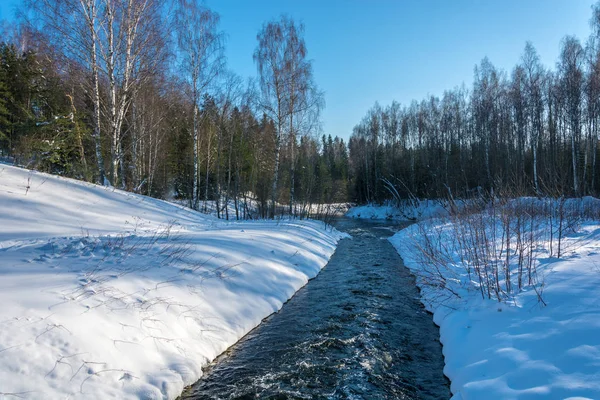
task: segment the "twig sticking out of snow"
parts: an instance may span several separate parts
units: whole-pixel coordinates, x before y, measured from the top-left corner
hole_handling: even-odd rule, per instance
[[[500,199],[492,197],[479,199],[470,203],[450,216],[421,222],[413,229],[412,242],[410,251],[421,266],[418,278],[421,285],[434,289],[440,303],[459,296],[460,288],[475,287],[484,299],[494,299],[500,302],[510,301],[517,294],[527,288],[533,289],[540,304],[546,304],[543,298],[544,278],[538,274],[537,266],[541,248],[549,248],[550,257],[562,258],[566,253],[564,239],[565,235],[576,233],[584,220],[597,220],[600,216],[600,200],[588,198],[580,199],[542,199],[534,198]],[[466,271],[466,279],[461,278],[461,271]],[[576,245],[577,240],[569,241],[570,246]]]

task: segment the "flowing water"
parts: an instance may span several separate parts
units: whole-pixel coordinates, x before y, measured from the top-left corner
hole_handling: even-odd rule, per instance
[[[348,232],[354,238],[342,240],[326,267],[276,313],[272,315],[206,368],[205,375],[182,395],[183,399],[449,399],[450,394],[448,382],[442,372],[444,366],[438,329],[419,301],[414,280],[387,238],[400,228],[390,223],[374,223],[343,218],[335,223],[337,229]]]

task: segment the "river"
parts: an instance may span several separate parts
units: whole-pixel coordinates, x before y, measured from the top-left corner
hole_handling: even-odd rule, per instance
[[[185,391],[180,399],[450,399],[449,384],[442,371],[444,365],[438,329],[418,299],[419,294],[413,277],[387,239],[402,227],[392,222],[373,222],[341,218],[334,223],[338,230],[347,232],[354,238],[342,240],[326,267],[276,313],[267,318],[256,328],[207,367],[201,380]]]

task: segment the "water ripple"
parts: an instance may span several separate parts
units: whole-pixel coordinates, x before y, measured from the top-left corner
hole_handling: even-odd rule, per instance
[[[438,330],[419,302],[414,280],[386,238],[398,228],[389,225],[344,219],[337,223],[337,228],[351,234],[354,238],[342,241],[326,268],[312,281],[302,289],[277,313],[270,317],[206,369],[204,377],[182,395],[182,399],[430,399],[450,398],[448,383],[442,372],[443,362]]]

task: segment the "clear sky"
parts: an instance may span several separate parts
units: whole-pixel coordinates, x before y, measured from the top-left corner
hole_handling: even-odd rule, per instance
[[[413,99],[420,100],[430,94],[441,96],[444,90],[463,84],[472,85],[473,67],[487,55],[494,65],[509,72],[518,61],[527,40],[532,41],[546,67],[554,67],[564,35],[575,35],[584,43],[589,33],[592,0],[273,0],[206,0],[206,4],[221,15],[221,27],[227,34],[227,56],[230,69],[245,77],[257,75],[252,56],[256,43],[256,35],[264,21],[286,14],[305,24],[308,53],[314,64],[315,81],[325,91],[326,107],[323,113],[324,133],[348,138],[353,127],[376,101],[385,106],[395,99],[406,105]],[[9,17],[14,6],[20,0],[0,0],[0,17]]]

